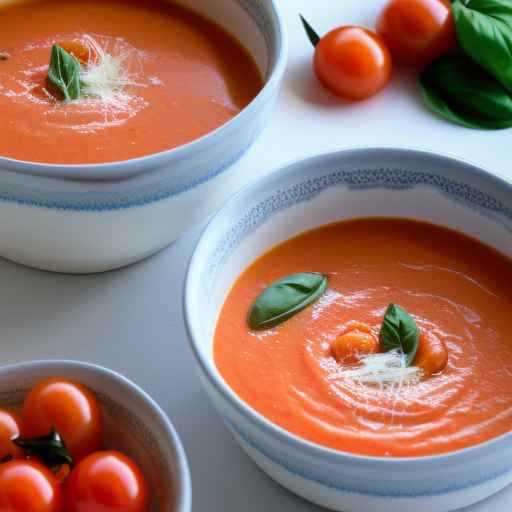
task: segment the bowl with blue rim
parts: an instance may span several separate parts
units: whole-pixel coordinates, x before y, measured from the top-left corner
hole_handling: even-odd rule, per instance
[[[413,457],[386,457],[366,456],[334,450],[306,440],[274,424],[246,403],[231,389],[218,370],[213,357],[213,342],[217,319],[227,294],[241,273],[255,260],[274,246],[303,232],[332,222],[365,217],[394,217],[420,220],[456,230],[479,240],[508,256],[512,256],[512,185],[509,181],[470,163],[425,151],[395,148],[358,148],[316,156],[295,162],[266,176],[234,196],[210,222],[199,241],[190,263],[184,297],[185,315],[190,341],[206,392],[239,445],[269,475],[289,490],[321,506],[344,512],[447,511],[469,505],[496,492],[512,482],[512,432],[471,447],[438,455]]]
[[[218,2],[203,0],[183,1],[178,2],[211,20],[236,37],[253,57],[263,77],[264,85],[255,98],[234,117],[210,133],[179,147],[135,159],[106,163],[66,165],[38,163],[17,160],[0,155],[0,213],[4,220],[0,229],[0,256],[36,268],[58,272],[89,273],[119,268],[149,256],[168,245],[187,229],[198,224],[219,207],[239,186],[239,181],[229,171],[251,146],[267,123],[276,103],[286,65],[287,41],[282,16],[275,0],[225,0]]]

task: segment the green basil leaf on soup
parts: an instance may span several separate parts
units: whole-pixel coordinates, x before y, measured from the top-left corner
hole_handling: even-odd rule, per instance
[[[80,76],[81,66],[77,59],[58,45],[54,44],[52,48],[50,65],[48,73],[48,81],[51,87],[60,93],[64,99],[68,101],[80,98],[81,89]]]
[[[251,328],[259,330],[273,327],[285,321],[315,301],[325,292],[327,285],[327,277],[319,273],[305,272],[287,276],[274,282],[259,295],[253,303],[248,314],[248,323]]]
[[[420,332],[414,320],[404,309],[397,305],[393,304],[389,304],[382,323],[379,335],[379,342],[383,351],[387,351],[399,349],[405,355],[406,365],[410,366],[415,358],[420,338]]]
[[[463,55],[442,56],[426,67],[419,77],[423,98],[429,108],[440,115],[451,121],[470,128],[487,129],[504,129],[512,126],[512,95],[493,77],[485,70]]]
[[[457,0],[452,6],[453,14],[459,42],[463,52],[494,76],[507,90],[512,91],[512,0],[471,0],[467,2]]]

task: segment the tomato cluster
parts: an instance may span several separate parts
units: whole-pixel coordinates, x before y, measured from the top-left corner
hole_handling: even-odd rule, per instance
[[[148,494],[147,485],[139,468],[129,457],[117,451],[101,450],[103,429],[101,408],[93,394],[81,384],[64,378],[49,378],[37,384],[27,396],[20,413],[6,408],[0,409],[0,512],[146,512],[148,507]]]
[[[314,70],[320,82],[338,96],[351,100],[359,100],[367,98],[375,94],[385,87],[389,80],[392,66],[392,57],[400,62],[421,67],[436,58],[455,49],[457,45],[456,33],[449,0],[390,0],[381,13],[377,22],[377,33],[358,26],[344,26],[334,29],[321,38],[314,31],[303,18],[306,31],[315,47]]]

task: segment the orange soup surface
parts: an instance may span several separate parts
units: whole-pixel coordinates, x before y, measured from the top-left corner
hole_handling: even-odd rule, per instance
[[[313,442],[336,449],[366,455],[403,457],[439,454],[474,445],[510,431],[512,426],[512,342],[510,313],[512,309],[512,262],[488,247],[459,233],[429,224],[404,220],[374,218],[333,224],[305,233],[274,248],[250,266],[240,277],[229,294],[218,319],[214,343],[215,363],[226,382],[247,404],[284,429]],[[398,303],[412,315],[421,333],[430,333],[443,341],[448,353],[448,365],[440,372],[403,386],[381,387],[346,378],[342,364],[333,357],[332,342],[353,322],[365,322],[377,335],[388,303]],[[285,322],[268,330],[251,331],[247,324],[247,314],[254,299],[274,281],[289,274],[308,271],[328,274],[328,288],[319,300]]]
[[[258,93],[264,84],[254,61],[241,44],[215,24],[185,8],[158,0],[39,0],[0,3],[0,130],[0,156],[26,161],[67,164],[98,163],[125,160],[167,150],[189,142],[210,132],[237,115]],[[123,85],[106,97],[92,97],[66,102],[49,93],[46,81],[52,44],[84,42],[97,45],[108,54],[121,59],[124,78]]]

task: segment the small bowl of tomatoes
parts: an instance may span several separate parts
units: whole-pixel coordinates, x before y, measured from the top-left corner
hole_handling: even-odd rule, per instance
[[[191,508],[191,483],[185,452],[171,422],[157,404],[140,388],[119,374],[96,365],[73,361],[50,360],[17,364],[0,368],[0,511],[17,512],[189,512]]]

